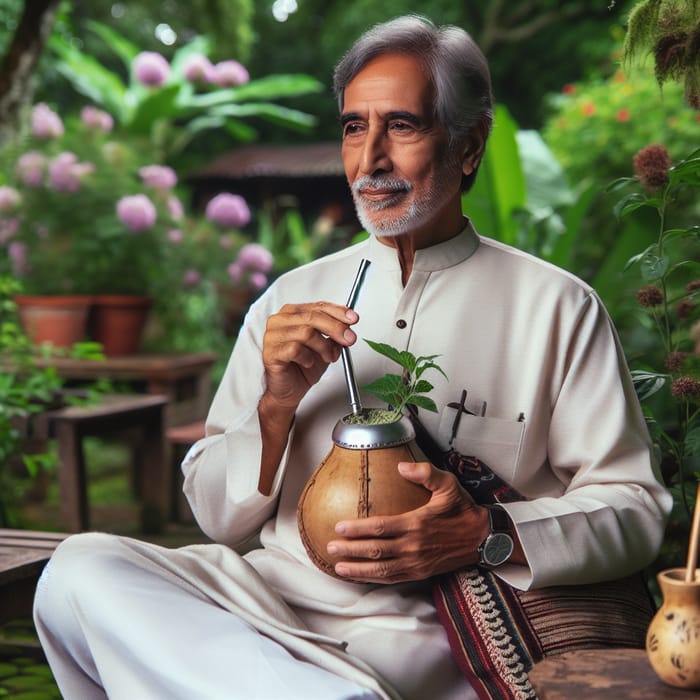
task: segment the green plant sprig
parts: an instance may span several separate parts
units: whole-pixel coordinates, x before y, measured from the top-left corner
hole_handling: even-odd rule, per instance
[[[431,398],[424,395],[434,388],[433,384],[421,377],[427,370],[432,369],[437,371],[447,379],[447,375],[439,365],[433,361],[440,355],[421,356],[417,357],[407,350],[400,351],[390,345],[365,339],[365,341],[373,350],[397,363],[404,371],[402,375],[389,373],[361,387],[389,405],[397,418],[402,415],[406,405],[411,404],[433,412],[437,412],[437,406]]]

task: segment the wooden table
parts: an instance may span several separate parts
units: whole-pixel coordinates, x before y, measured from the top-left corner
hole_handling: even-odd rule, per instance
[[[669,686],[660,680],[649,663],[645,649],[597,649],[565,653],[536,663],[528,676],[540,700],[700,700],[700,691],[691,691]]]
[[[42,569],[56,547],[66,536],[66,534],[6,529],[0,529],[0,623],[21,617],[30,617],[36,584]]]
[[[211,370],[218,355],[208,352],[195,353],[144,354],[110,357],[103,360],[92,360],[55,357],[39,360],[38,365],[55,367],[59,375],[71,384],[102,379],[128,383],[132,392],[166,396],[169,401],[165,416],[167,426],[179,425],[203,419],[207,414],[212,394]]]
[[[142,504],[142,532],[157,532],[169,516],[171,495],[171,471],[165,448],[165,410],[169,399],[164,396],[134,395],[108,395],[102,397],[98,405],[63,408],[38,414],[34,422],[34,435],[40,439],[56,438],[60,465],[58,473],[61,521],[64,528],[72,532],[87,530],[89,526],[89,511],[87,495],[86,468],[83,441],[86,436],[107,438],[128,433],[137,484],[137,492]]]

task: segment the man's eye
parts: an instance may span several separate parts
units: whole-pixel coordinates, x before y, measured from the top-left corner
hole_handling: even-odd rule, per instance
[[[351,136],[360,132],[361,128],[361,125],[357,123],[346,123],[343,128],[343,136]]]
[[[412,130],[413,126],[406,122],[391,122],[390,128],[395,131],[407,131]]]

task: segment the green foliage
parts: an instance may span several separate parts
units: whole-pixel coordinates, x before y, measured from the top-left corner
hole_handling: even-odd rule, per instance
[[[437,413],[437,407],[432,399],[424,395],[434,389],[433,384],[421,377],[428,369],[435,369],[447,379],[446,373],[434,361],[439,355],[417,357],[408,351],[400,351],[387,344],[364,339],[373,350],[395,362],[404,370],[402,375],[394,374],[388,374],[362,387],[392,407],[396,418],[402,415],[406,405],[410,404]]]
[[[27,482],[27,476],[35,476],[39,468],[53,463],[53,455],[47,453],[27,454],[25,447],[27,441],[23,429],[30,417],[42,410],[55,399],[62,383],[54,368],[40,368],[36,366],[33,346],[22,330],[18,319],[16,306],[11,298],[21,290],[19,284],[11,278],[0,276],[0,388],[0,526],[16,525],[16,515],[13,509]],[[17,473],[23,466],[26,471],[23,477],[17,479]]]
[[[668,169],[666,184],[640,186],[645,176],[643,165],[638,164],[637,178],[625,178],[611,183],[609,190],[617,193],[635,187],[619,200],[615,208],[615,216],[633,218],[648,210],[655,214],[657,221],[657,239],[629,258],[625,267],[628,273],[636,269],[642,286],[637,295],[639,306],[636,316],[639,324],[653,340],[637,346],[631,357],[633,381],[661,459],[661,467],[666,483],[674,487],[685,509],[685,520],[691,519],[686,490],[694,491],[700,472],[700,359],[694,352],[691,329],[699,318],[697,300],[700,294],[700,226],[694,225],[678,228],[669,223],[671,208],[683,196],[700,188],[700,148]]]
[[[517,126],[503,105],[497,105],[495,109],[495,127],[488,140],[486,150],[474,186],[463,198],[463,207],[478,230],[505,243],[514,244],[517,236],[517,221],[511,216],[515,209],[524,207],[526,202],[526,186],[516,139]]]
[[[323,85],[307,75],[270,75],[235,87],[221,88],[210,85],[195,85],[184,77],[185,61],[194,54],[207,55],[211,50],[211,42],[207,37],[199,36],[175,50],[171,62],[171,73],[166,83],[158,88],[144,86],[135,79],[131,64],[140,51],[139,47],[104,24],[89,21],[88,26],[122,63],[122,71],[112,70],[82,51],[61,35],[56,34],[51,38],[50,47],[58,58],[56,69],[68,80],[75,90],[110,112],[123,130],[148,137],[154,156],[169,162],[182,152],[196,135],[204,131],[222,129],[229,131],[238,140],[255,138],[255,131],[241,119],[256,117],[286,128],[306,130],[316,123],[315,118],[306,113],[276,104],[271,101],[320,91]]]
[[[668,84],[660,94],[652,72],[648,68],[629,75],[618,71],[608,78],[599,77],[566,86],[565,91],[550,98],[550,116],[542,131],[543,138],[562,165],[570,182],[592,181],[603,187],[613,177],[623,177],[629,174],[632,157],[642,144],[663,143],[674,158],[679,158],[686,153],[688,145],[698,138],[698,115],[682,104],[682,88],[674,84]]]

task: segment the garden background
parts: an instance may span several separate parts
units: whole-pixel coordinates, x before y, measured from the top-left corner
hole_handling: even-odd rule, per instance
[[[330,86],[333,65],[357,35],[373,23],[416,9],[416,3],[400,0],[343,2],[314,0],[173,0],[140,2],[3,0],[0,9],[0,286],[3,357],[31,369],[32,348],[17,325],[12,299],[19,291],[144,292],[154,301],[143,348],[149,351],[215,350],[220,374],[236,335],[226,320],[225,290],[238,290],[248,304],[277,274],[348,243],[358,230],[323,211],[300,210],[289,196],[264,207],[231,191],[205,203],[193,196],[192,175],[221,155],[247,143],[295,146],[340,141],[336,109]],[[497,106],[495,126],[477,184],[463,204],[479,231],[564,267],[590,283],[602,297],[618,329],[659,454],[663,476],[677,498],[667,544],[654,570],[682,564],[700,467],[699,368],[697,357],[699,208],[698,8],[692,0],[610,2],[501,0],[466,2],[426,0],[419,9],[438,23],[454,23],[469,29],[490,60]],[[29,490],[27,477],[8,465],[24,453],[15,418],[37,409],[37,398],[55,391],[58,379],[45,371],[28,383],[6,373],[0,384],[0,480],[5,521],[22,521],[17,501]],[[52,465],[47,459],[22,458],[32,476]],[[100,353],[94,345],[82,344],[69,352]]]

